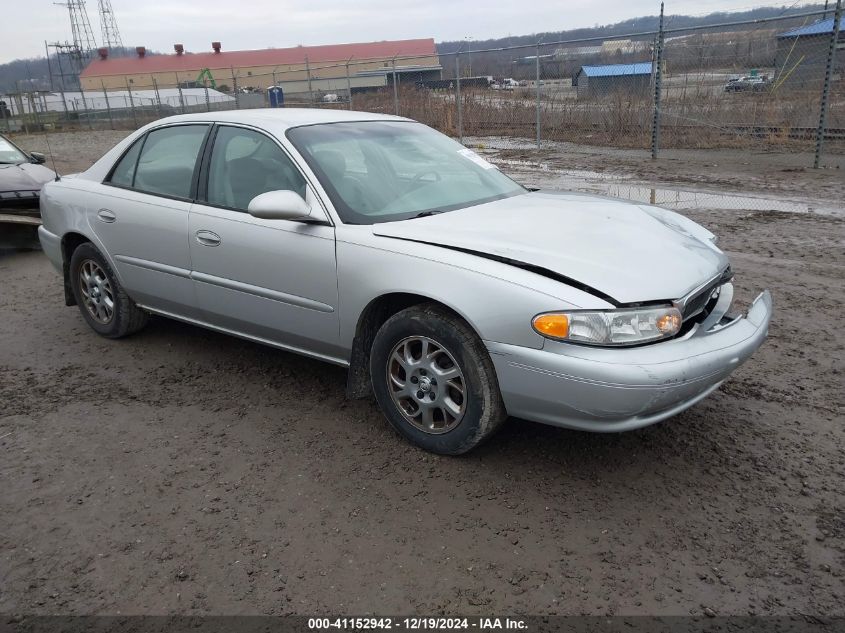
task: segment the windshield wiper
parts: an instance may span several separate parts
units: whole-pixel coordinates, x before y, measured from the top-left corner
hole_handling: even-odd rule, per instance
[[[443,211],[439,211],[427,210],[428,211],[423,211],[411,217],[413,219],[425,217],[432,216],[438,214],[443,213]]]

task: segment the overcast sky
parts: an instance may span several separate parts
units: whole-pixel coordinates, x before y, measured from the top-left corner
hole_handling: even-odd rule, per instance
[[[289,0],[112,0],[112,6],[125,46],[145,45],[149,49],[172,53],[173,43],[181,43],[191,52],[210,50],[211,40],[220,40],[226,50],[431,37],[438,41],[468,38],[484,39],[613,23],[624,19],[659,13],[659,0],[416,0],[312,0],[308,2]],[[17,58],[44,56],[44,41],[71,40],[68,11],[48,0],[14,1],[14,25],[6,11],[0,31],[0,63]],[[748,9],[752,6],[783,4],[777,2],[738,0],[667,0],[667,13],[701,15],[715,11]],[[89,18],[98,44],[101,36],[96,0],[87,0]]]

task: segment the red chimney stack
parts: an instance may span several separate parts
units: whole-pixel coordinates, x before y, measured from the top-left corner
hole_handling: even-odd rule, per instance
[[[136,47],[136,52],[139,58],[144,58],[146,53],[146,48],[143,46],[140,46]]]
[[[182,55],[184,52],[184,48],[182,44],[174,44],[174,49],[177,55]]]
[[[109,51],[107,47],[101,47],[99,48],[98,49],[98,54],[101,60],[107,60]]]
[[[214,52],[216,53],[220,53],[221,51],[221,42],[217,41],[213,42],[212,43],[212,47]]]

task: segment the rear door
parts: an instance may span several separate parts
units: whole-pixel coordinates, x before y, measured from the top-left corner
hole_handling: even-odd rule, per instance
[[[337,362],[343,354],[338,345],[338,302],[334,227],[330,225],[254,218],[247,211],[248,203],[259,194],[275,190],[293,190],[312,204],[320,204],[298,167],[277,141],[261,131],[232,125],[218,125],[208,150],[199,185],[198,201],[192,208],[189,221],[190,250],[197,301],[205,322]]]
[[[158,310],[182,316],[195,317],[197,311],[193,285],[190,276],[191,267],[188,240],[188,215],[196,189],[199,158],[211,125],[205,124],[183,124],[154,129],[136,141],[124,154],[103,184],[97,187],[88,208],[90,225],[107,250],[127,291],[139,304]]]

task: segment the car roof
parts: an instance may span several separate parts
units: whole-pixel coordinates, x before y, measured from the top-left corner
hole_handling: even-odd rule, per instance
[[[408,121],[409,119],[397,116],[345,110],[312,108],[262,108],[256,109],[193,113],[173,116],[158,120],[156,124],[191,121],[240,123],[259,127],[266,126],[271,126],[276,129],[324,123],[352,122],[357,121]]]

